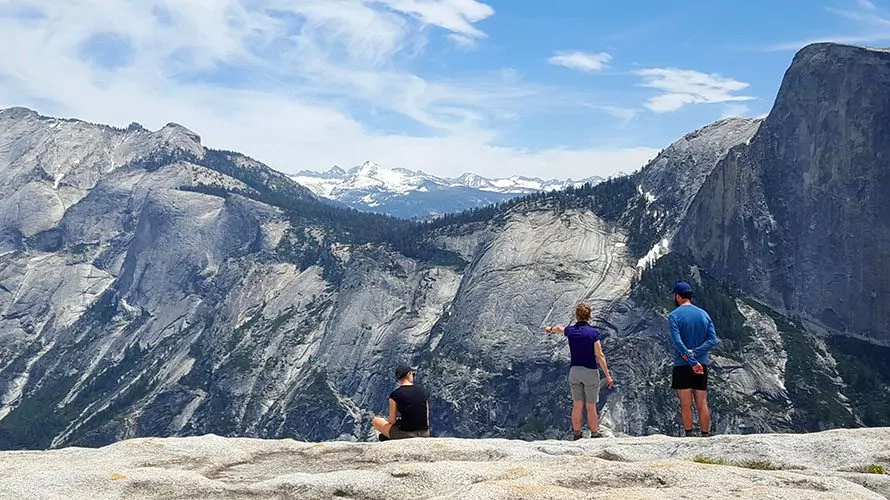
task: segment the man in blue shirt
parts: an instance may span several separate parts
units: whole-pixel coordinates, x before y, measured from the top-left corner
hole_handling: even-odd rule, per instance
[[[612,389],[614,382],[609,372],[601,344],[599,330],[589,325],[591,310],[587,304],[582,303],[576,307],[575,316],[578,321],[573,326],[547,326],[544,331],[549,334],[564,334],[567,338],[570,350],[571,363],[569,381],[573,402],[572,417],[573,437],[575,441],[582,437],[582,423],[583,411],[586,403],[588,423],[592,438],[601,437],[596,406],[600,387],[600,380],[598,368],[602,369],[608,389]]]
[[[710,429],[710,413],[707,403],[708,353],[718,342],[714,325],[707,312],[692,304],[691,300],[693,292],[692,286],[685,282],[678,282],[672,290],[677,307],[669,316],[669,327],[674,346],[674,364],[672,378],[672,388],[677,390],[681,405],[681,418],[687,438],[692,436],[693,419],[692,410],[693,400],[698,411],[701,436],[708,437]]]

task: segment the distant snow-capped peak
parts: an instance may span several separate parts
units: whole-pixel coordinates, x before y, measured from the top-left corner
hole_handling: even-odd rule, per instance
[[[358,192],[375,192],[405,195],[415,192],[425,192],[433,190],[444,190],[456,188],[467,188],[506,194],[526,194],[544,190],[563,189],[569,186],[580,186],[587,182],[597,183],[603,179],[596,177],[591,177],[579,181],[565,180],[545,180],[514,175],[506,178],[488,178],[472,173],[465,173],[456,178],[444,178],[404,168],[390,168],[381,166],[371,160],[345,171],[336,166],[326,172],[319,172],[304,170],[293,176],[293,180],[307,187],[320,196],[337,200],[340,194],[354,194]]]

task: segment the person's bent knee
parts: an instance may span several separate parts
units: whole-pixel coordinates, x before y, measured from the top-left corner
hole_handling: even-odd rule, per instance
[[[380,433],[387,437],[390,437],[390,432],[392,425],[385,418],[379,417],[374,417],[372,420],[372,427]]]

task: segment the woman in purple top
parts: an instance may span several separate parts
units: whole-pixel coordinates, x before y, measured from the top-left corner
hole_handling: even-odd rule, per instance
[[[588,426],[591,432],[591,437],[601,437],[596,406],[600,387],[600,380],[598,368],[602,370],[609,390],[613,387],[614,382],[609,372],[601,344],[599,330],[589,325],[591,310],[587,304],[581,303],[575,309],[576,324],[569,326],[547,326],[544,331],[549,334],[562,334],[566,336],[569,344],[571,360],[569,381],[573,402],[572,417],[573,437],[576,441],[582,437],[582,418],[585,405],[587,410]]]

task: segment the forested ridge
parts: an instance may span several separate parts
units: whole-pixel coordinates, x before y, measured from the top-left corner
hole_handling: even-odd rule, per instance
[[[202,159],[180,150],[159,152],[136,163],[138,167],[153,170],[182,161],[202,166],[239,180],[248,186],[249,190],[238,190],[212,185],[187,186],[182,189],[223,197],[235,194],[280,208],[292,222],[293,230],[282,253],[297,256],[301,266],[334,261],[328,249],[331,243],[361,244],[369,243],[387,245],[408,257],[443,265],[460,265],[463,261],[455,254],[433,246],[427,239],[432,232],[483,222],[499,223],[508,212],[515,210],[553,210],[559,214],[571,209],[591,210],[608,222],[620,222],[637,198],[635,175],[609,179],[596,185],[586,184],[561,191],[542,192],[511,199],[504,202],[424,221],[410,220],[331,205],[318,200],[305,188],[295,183],[286,176],[235,152],[207,149]],[[315,242],[299,229],[320,226],[327,233],[322,241]],[[643,245],[635,244],[639,237],[631,235],[631,243],[633,251],[648,245],[649,237]]]

